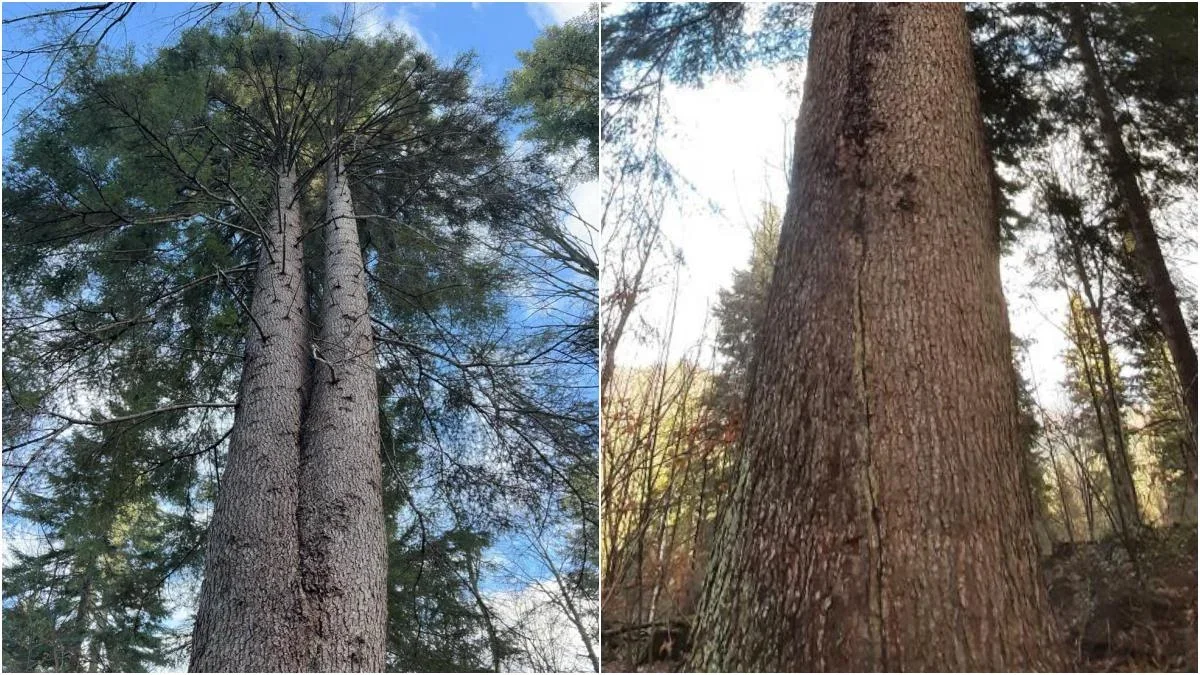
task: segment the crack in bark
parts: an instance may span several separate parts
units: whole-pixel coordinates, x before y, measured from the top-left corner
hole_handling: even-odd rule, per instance
[[[867,257],[867,234],[864,205],[869,188],[862,166],[868,156],[867,143],[871,136],[887,129],[881,120],[874,118],[871,77],[876,67],[872,57],[888,52],[892,36],[890,20],[882,6],[859,5],[854,8],[847,63],[850,69],[842,137],[849,141],[848,173],[854,187],[851,225],[855,249],[853,304],[853,363],[856,393],[861,410],[856,436],[862,453],[861,485],[867,526],[868,564],[874,568],[868,572],[868,599],[871,609],[868,620],[872,653],[880,670],[888,670],[888,658],[884,625],[882,529],[872,451],[871,412],[867,374],[866,316],[862,289]]]
[[[860,232],[857,237],[858,258],[854,286],[854,370],[861,408],[860,426],[858,434],[863,454],[862,485],[869,524],[868,536],[869,562],[875,562],[869,578],[868,594],[872,610],[870,618],[871,641],[879,669],[888,671],[884,621],[883,588],[883,558],[881,514],[878,506],[877,491],[872,452],[871,419],[871,408],[868,393],[866,339],[865,330],[866,320],[861,285],[867,254],[867,240],[864,232]],[[856,207],[861,218],[861,194]]]

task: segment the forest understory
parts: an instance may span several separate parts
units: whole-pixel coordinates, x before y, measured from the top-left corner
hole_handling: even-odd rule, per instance
[[[1074,658],[1074,672],[1197,672],[1197,534],[1195,526],[1182,524],[1147,531],[1139,538],[1139,562],[1145,573],[1140,578],[1129,556],[1117,540],[1058,545],[1041,562],[1056,620]],[[602,671],[607,672],[685,672],[690,650],[688,638],[689,620],[672,621],[639,626],[606,623],[602,638]]]

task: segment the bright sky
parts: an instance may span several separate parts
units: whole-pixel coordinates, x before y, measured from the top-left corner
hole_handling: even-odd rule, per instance
[[[529,48],[543,27],[568,20],[587,11],[587,3],[515,3],[493,2],[397,3],[365,3],[354,3],[368,33],[389,24],[410,35],[440,59],[449,59],[463,52],[473,51],[477,54],[482,82],[498,85],[509,71],[519,66],[515,52]],[[133,11],[105,40],[112,46],[134,45],[140,54],[145,55],[179,35],[174,20],[190,3],[168,2],[139,2]],[[282,4],[307,23],[318,26],[321,18],[341,16],[342,3],[305,2]],[[4,50],[19,48],[39,38],[30,34],[26,24],[11,24],[3,27]],[[57,7],[50,3],[3,2],[3,15],[6,19]],[[13,94],[24,87],[8,90],[14,76],[7,68],[3,76],[6,109]],[[6,113],[4,123],[6,137],[14,118]]]
[[[703,197],[716,203],[720,212],[714,213],[700,205],[694,195],[683,209],[668,209],[662,221],[663,232],[681,252],[687,267],[681,272],[670,358],[681,358],[705,336],[713,333],[711,313],[719,289],[730,285],[733,271],[745,266],[751,249],[750,232],[762,200],[771,200],[782,209],[786,200],[785,158],[790,154],[794,124],[800,104],[801,82],[792,82],[784,68],[770,69],[760,66],[749,71],[739,80],[719,79],[698,90],[669,86],[664,97],[675,120],[663,142],[665,155]],[[1012,329],[1017,336],[1030,342],[1023,369],[1041,403],[1050,409],[1065,402],[1062,383],[1067,372],[1060,356],[1068,344],[1062,331],[1066,317],[1066,297],[1064,292],[1033,287],[1027,255],[1046,242],[1036,237],[1026,239],[1002,260],[1002,273]],[[670,288],[660,288],[640,307],[640,317],[661,328],[670,309]],[[618,350],[618,360],[625,365],[647,365],[659,357],[658,348],[624,339]],[[1193,280],[1196,276],[1195,248],[1186,252],[1174,251],[1174,261]],[[1016,206],[1028,210],[1029,200],[1022,200]]]
[[[794,120],[799,107],[799,96],[788,94],[788,74],[781,68],[773,70],[760,67],[748,71],[741,80],[719,79],[698,90],[669,85],[664,97],[676,122],[659,142],[665,156],[695,188],[697,194],[719,206],[715,213],[695,196],[682,195],[683,207],[665,211],[661,225],[667,239],[682,251],[686,266],[681,272],[672,357],[680,357],[700,340],[718,290],[729,284],[733,270],[745,265],[751,250],[750,235],[763,200],[783,204],[787,193],[784,169],[791,142]],[[653,325],[661,325],[670,308],[670,290],[663,287],[648,298],[639,311]],[[617,357],[623,364],[647,364],[658,358],[658,348],[641,346],[633,340],[622,340]]]

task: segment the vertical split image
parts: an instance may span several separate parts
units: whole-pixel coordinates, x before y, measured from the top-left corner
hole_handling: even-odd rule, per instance
[[[1,411],[3,435],[0,672],[1197,672],[1197,4],[1182,3],[238,2],[3,2]]]

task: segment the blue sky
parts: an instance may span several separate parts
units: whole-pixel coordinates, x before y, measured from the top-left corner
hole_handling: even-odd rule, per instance
[[[441,61],[448,60],[463,52],[474,51],[478,56],[480,84],[498,85],[508,72],[518,67],[517,51],[528,49],[544,26],[561,21],[584,11],[586,5],[581,3],[446,2],[442,3],[351,3],[367,28],[379,28],[388,24],[413,36]],[[148,56],[157,48],[173,42],[180,28],[179,18],[192,4],[139,2],[131,13],[106,39],[112,47],[132,46],[140,56]],[[22,97],[16,96],[28,86],[17,79],[15,62],[6,62],[4,70],[4,150],[10,150],[12,126],[24,110],[43,98],[33,93]],[[321,18],[340,16],[346,4],[342,3],[283,3],[308,25],[320,25]],[[13,50],[37,44],[44,39],[27,23],[4,25],[3,34],[5,56]],[[4,2],[3,17],[9,19],[51,9],[61,9],[63,4]],[[31,73],[39,75],[44,71],[44,60],[29,62]]]
[[[376,32],[388,25],[411,36],[442,63],[470,50],[477,54],[476,84],[499,86],[509,72],[520,66],[516,52],[529,49],[540,32],[548,25],[562,22],[587,10],[585,3],[358,3],[353,6],[364,32]],[[150,58],[158,48],[174,43],[182,29],[192,24],[179,19],[192,3],[163,3],[139,2],[125,20],[107,36],[106,45],[116,49],[131,47],[140,58]],[[44,99],[46,92],[37,88],[23,96],[18,95],[29,86],[14,72],[19,63],[5,62],[3,79],[4,91],[3,151],[7,155],[17,134],[13,124],[32,106]],[[533,577],[548,576],[513,537],[502,537],[493,548],[493,559],[520,563]],[[5,57],[13,50],[35,46],[46,39],[30,23],[18,23],[2,27]],[[308,26],[320,26],[321,18],[342,16],[345,3],[293,3],[284,5]],[[65,5],[53,3],[3,3],[2,13],[5,20],[49,10],[60,9]],[[46,60],[29,60],[27,74],[39,77],[45,72]],[[511,585],[494,577],[487,580],[485,591],[511,590]],[[595,182],[581,190],[588,193],[587,204],[599,201]],[[596,209],[584,205],[580,208],[589,214]],[[11,516],[6,519],[6,529],[13,524]]]

